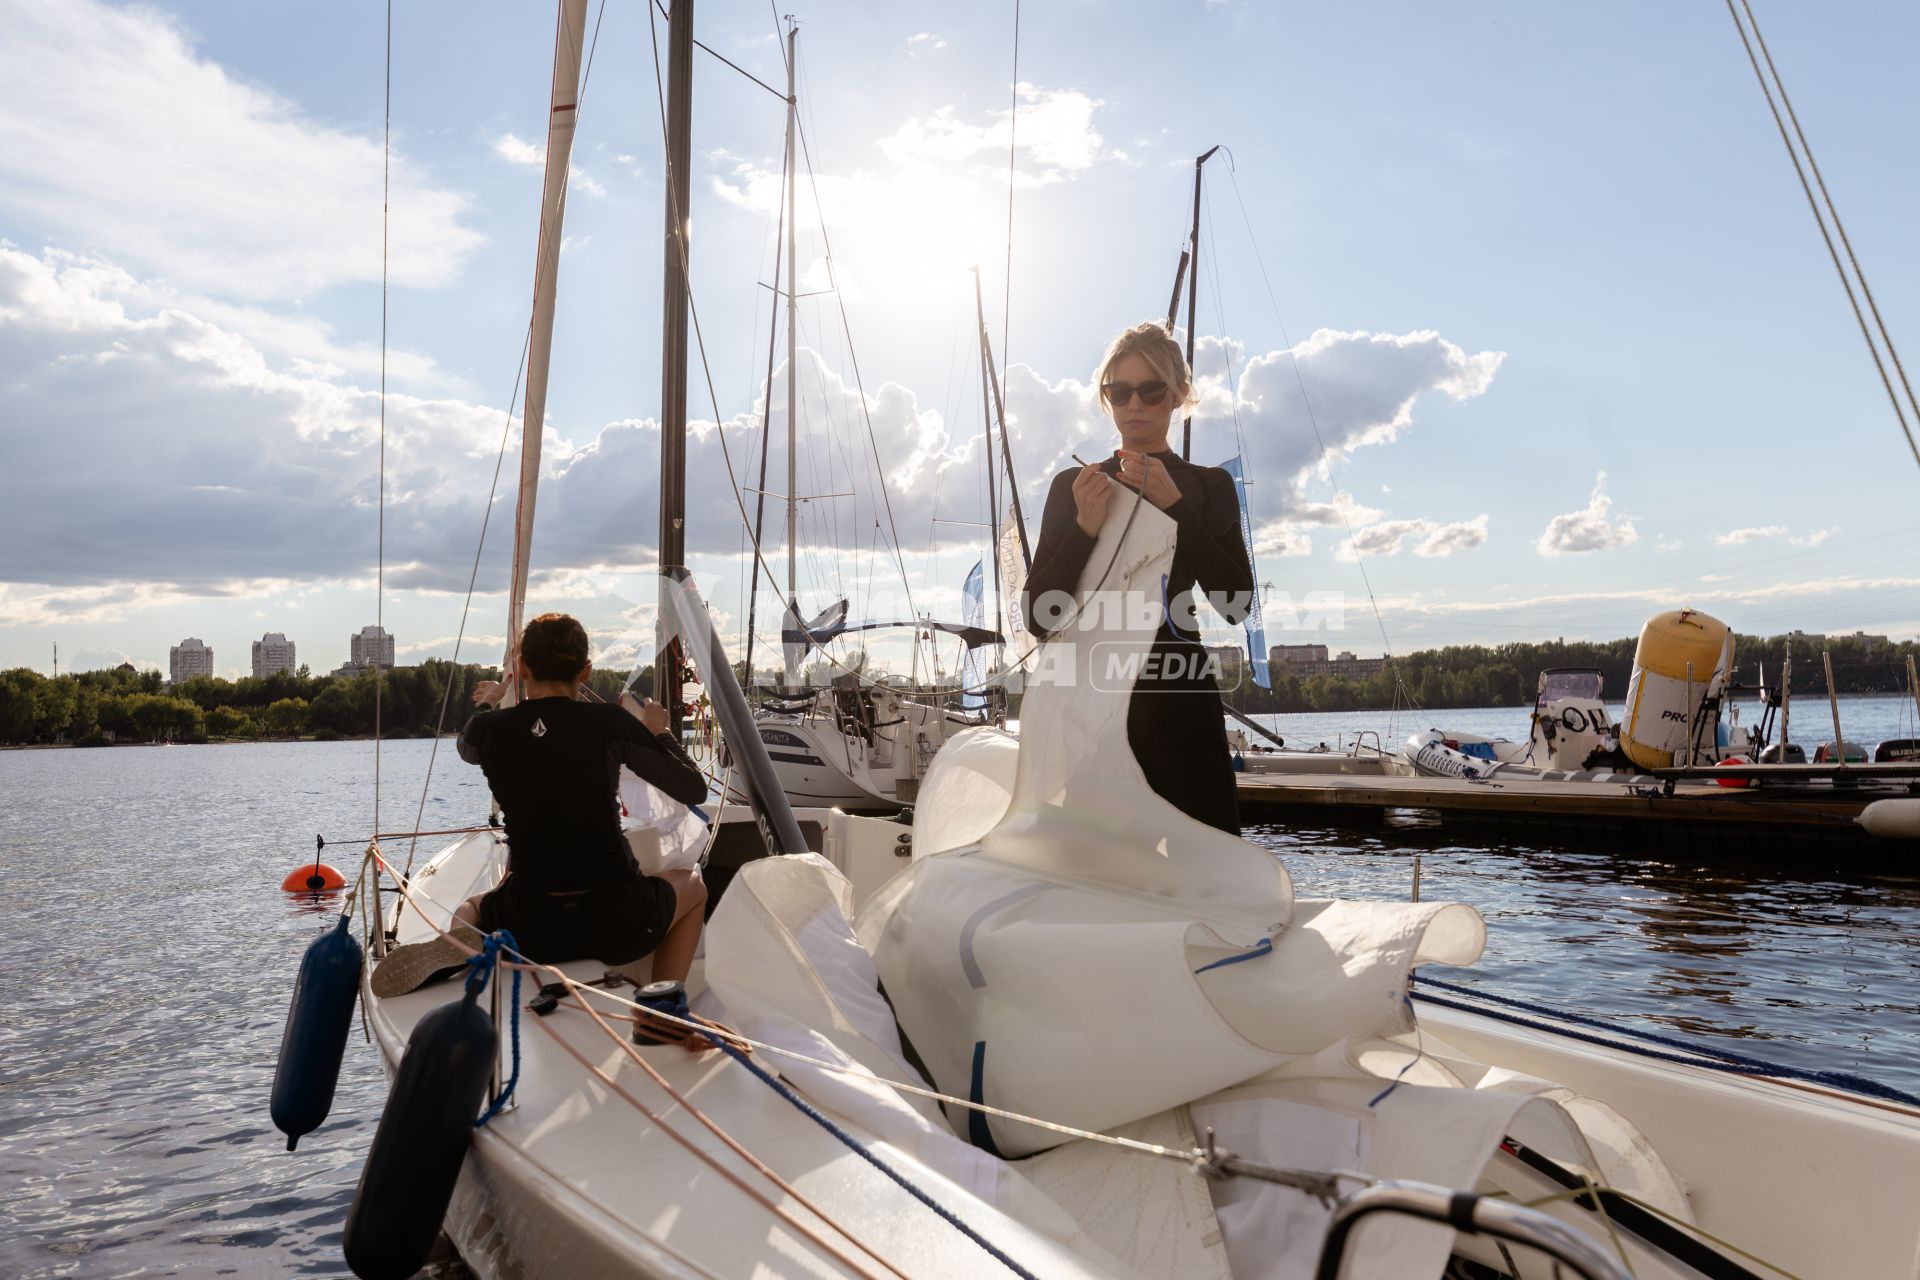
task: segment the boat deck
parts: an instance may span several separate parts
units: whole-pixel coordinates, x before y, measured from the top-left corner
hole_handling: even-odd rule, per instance
[[[1476,780],[1396,776],[1245,774],[1237,778],[1242,820],[1256,821],[1312,815],[1322,821],[1371,824],[1403,810],[1437,814],[1442,825],[1496,829],[1504,835],[1559,842],[1602,842],[1619,850],[1797,857],[1811,853],[1920,866],[1920,841],[1874,838],[1856,823],[1859,813],[1874,800],[1920,794],[1920,783],[1877,778],[1854,785],[1821,784],[1728,788],[1713,782],[1672,781],[1670,795],[1665,784],[1577,783],[1499,778]]]

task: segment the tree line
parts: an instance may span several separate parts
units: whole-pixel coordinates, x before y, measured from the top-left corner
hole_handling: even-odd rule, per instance
[[[477,682],[499,678],[498,668],[436,660],[351,676],[314,675],[304,666],[295,672],[237,679],[198,677],[165,687],[159,671],[107,670],[48,677],[26,667],[0,672],[0,743],[106,745],[115,742],[182,742],[372,736],[375,730],[377,692],[379,731],[386,737],[430,737],[437,727],[456,732],[471,712],[471,695]],[[589,687],[603,698],[613,699],[627,679],[627,671],[594,671]],[[634,687],[643,696],[652,689],[651,668],[644,668]]]
[[[358,737],[375,733],[376,675],[316,676],[305,668],[257,679],[193,678],[168,689],[158,671],[108,670],[48,678],[27,667],[0,672],[0,744],[147,742]],[[1514,643],[1497,646],[1453,646],[1398,655],[1363,680],[1321,674],[1302,679],[1275,665],[1271,691],[1258,688],[1248,674],[1230,666],[1222,682],[1226,701],[1247,714],[1371,710],[1410,705],[1430,709],[1531,705],[1540,671],[1557,667],[1590,667],[1601,671],[1608,700],[1624,699],[1637,641],[1627,637],[1613,641]],[[1836,693],[1895,693],[1907,690],[1907,660],[1920,652],[1920,642],[1870,645],[1856,638],[1736,637],[1735,683],[1751,689],[1778,687],[1789,647],[1793,658],[1791,686],[1796,695],[1825,696],[1827,688],[1822,652],[1831,658]],[[430,737],[445,711],[444,731],[455,732],[471,712],[470,696],[477,682],[498,678],[498,669],[435,659],[379,674],[379,731],[386,737]],[[604,700],[614,700],[630,673],[595,669],[588,687]],[[634,679],[634,693],[645,698],[654,690],[650,665]],[[736,663],[736,677],[750,684],[749,673]]]
[[[1555,667],[1597,668],[1603,675],[1604,696],[1614,704],[1623,700],[1630,680],[1637,638],[1610,641],[1513,643],[1497,646],[1451,646],[1394,656],[1369,677],[1358,680],[1328,675],[1299,678],[1280,665],[1271,667],[1271,691],[1255,686],[1250,673],[1228,670],[1226,701],[1247,714],[1371,710],[1410,705],[1432,709],[1532,705],[1540,672]],[[1751,689],[1778,688],[1789,647],[1792,653],[1791,690],[1795,695],[1826,696],[1827,685],[1822,652],[1832,659],[1835,692],[1845,694],[1899,693],[1907,690],[1907,659],[1920,653],[1920,642],[1871,645],[1855,638],[1761,637],[1736,636],[1734,684]]]

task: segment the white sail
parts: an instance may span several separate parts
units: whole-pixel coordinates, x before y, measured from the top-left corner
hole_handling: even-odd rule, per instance
[[[515,521],[505,669],[510,683],[523,621],[547,392],[570,154],[577,121],[586,0],[561,0],[558,18],[532,316],[525,387],[522,452]]]

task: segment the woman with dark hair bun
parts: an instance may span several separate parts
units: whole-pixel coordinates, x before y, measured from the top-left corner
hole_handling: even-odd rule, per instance
[[[1128,743],[1153,791],[1192,817],[1238,835],[1237,795],[1218,688],[1196,627],[1195,610],[1201,594],[1232,623],[1243,622],[1252,605],[1253,577],[1231,476],[1222,468],[1198,466],[1179,457],[1169,446],[1172,413],[1194,401],[1191,375],[1179,346],[1163,326],[1150,322],[1131,327],[1111,342],[1094,381],[1120,439],[1111,459],[1058,473],[1050,487],[1021,605],[1031,630],[1042,639],[1071,612],[1078,584],[1107,515],[1114,483],[1125,484],[1176,522],[1177,541],[1165,589],[1166,617],[1153,644],[1150,664],[1135,682],[1128,712]]]
[[[686,979],[701,930],[706,890],[697,870],[677,870],[646,877],[635,864],[619,826],[618,773],[624,766],[682,804],[697,804],[706,797],[706,779],[669,733],[667,710],[651,699],[628,707],[579,700],[579,687],[591,673],[588,636],[576,618],[552,612],[527,623],[514,665],[525,689],[521,702],[495,711],[506,686],[482,681],[473,694],[481,710],[462,728],[457,745],[462,759],[481,766],[504,815],[509,854],[509,872],[498,887],[461,905],[453,935],[475,949],[481,933],[509,928],[528,959],[547,964],[590,958],[620,966],[652,954],[654,980]],[[437,973],[462,963],[466,954],[443,937],[395,948],[382,960],[371,981],[376,996],[388,997],[410,991]]]

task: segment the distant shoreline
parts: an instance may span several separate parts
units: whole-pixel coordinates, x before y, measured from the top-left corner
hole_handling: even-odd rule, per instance
[[[288,738],[230,738],[210,739],[204,742],[158,742],[144,741],[101,743],[84,747],[72,742],[52,743],[0,744],[0,751],[86,750],[180,746],[296,744],[347,742],[371,742],[375,740],[374,734],[342,735],[323,739],[310,735]],[[386,743],[412,741],[433,741],[433,735],[409,735],[405,736],[382,736],[379,740]],[[449,730],[438,736],[444,738],[457,738],[457,731]]]

